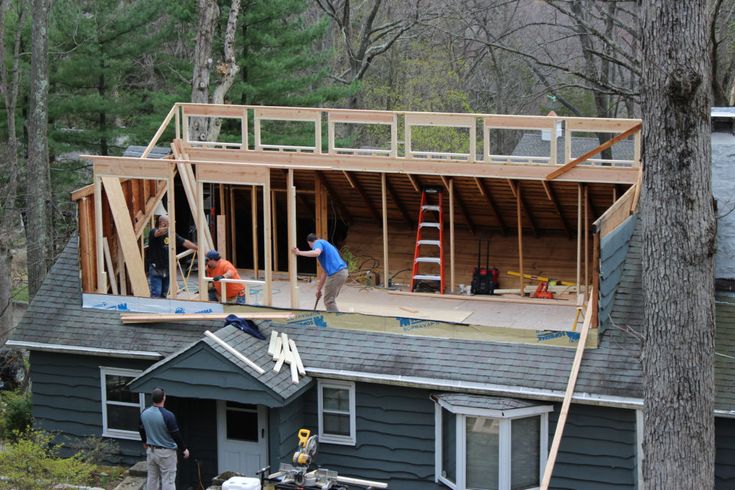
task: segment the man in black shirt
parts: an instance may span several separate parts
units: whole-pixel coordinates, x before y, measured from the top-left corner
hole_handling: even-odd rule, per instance
[[[157,297],[166,298],[169,287],[169,238],[168,233],[169,219],[167,215],[160,215],[157,220],[156,227],[150,230],[148,242],[148,278],[151,297]],[[176,241],[177,246],[183,246],[188,249],[198,249],[196,244],[176,234]]]

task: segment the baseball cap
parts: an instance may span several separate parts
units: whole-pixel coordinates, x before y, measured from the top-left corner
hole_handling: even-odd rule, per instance
[[[211,250],[207,252],[206,257],[209,260],[218,260],[221,258],[219,252],[216,250]]]

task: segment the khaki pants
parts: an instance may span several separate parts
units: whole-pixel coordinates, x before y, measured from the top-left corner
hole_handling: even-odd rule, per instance
[[[147,461],[147,477],[146,490],[176,490],[177,454],[177,449],[166,449],[149,447],[146,449]]]
[[[328,312],[337,312],[339,311],[336,304],[336,298],[347,279],[348,275],[347,269],[343,269],[326,278],[324,289],[324,303]]]

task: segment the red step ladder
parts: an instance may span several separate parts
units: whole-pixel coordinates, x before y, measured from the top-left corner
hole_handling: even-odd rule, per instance
[[[422,190],[420,209],[417,227],[416,241],[410,289],[412,293],[421,281],[438,283],[440,294],[444,294],[445,284],[443,254],[443,194],[440,188],[426,188]],[[430,267],[432,271],[419,270]]]

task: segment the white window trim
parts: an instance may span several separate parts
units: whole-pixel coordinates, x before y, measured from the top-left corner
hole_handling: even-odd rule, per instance
[[[141,441],[140,434],[136,431],[131,431],[108,428],[107,421],[107,405],[132,406],[136,404],[121,402],[107,401],[106,386],[106,376],[119,376],[136,377],[140,375],[141,371],[129,369],[106,367],[100,365],[101,397],[102,427],[102,436],[105,437]],[[140,392],[138,406],[141,413],[145,408],[145,395]]]
[[[318,379],[318,438],[320,443],[326,443],[355,446],[356,444],[356,423],[355,382],[350,382]],[[349,404],[350,432],[349,436],[345,436],[333,434],[328,434],[324,432],[323,414],[323,388],[347,389],[349,392]]]
[[[451,405],[438,398],[435,402],[435,482],[440,482],[454,490],[464,490],[466,486],[466,416],[499,419],[499,462],[498,489],[506,490],[511,488],[512,420],[533,417],[540,417],[540,447],[539,484],[542,480],[548,454],[548,413],[554,409],[549,405],[543,405],[504,411],[456,406]],[[442,451],[442,408],[455,414],[456,424],[456,482],[452,482],[445,478],[441,474],[443,456]],[[533,490],[540,488],[535,486]]]

